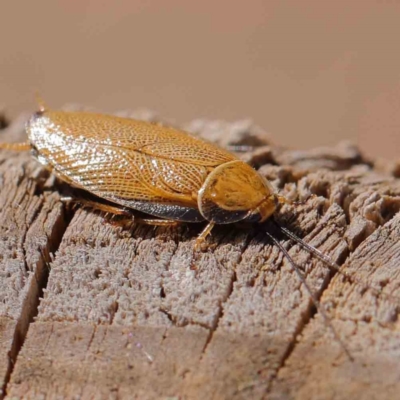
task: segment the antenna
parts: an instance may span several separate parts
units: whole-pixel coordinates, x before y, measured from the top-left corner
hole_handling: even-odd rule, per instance
[[[389,300],[395,300],[400,304],[400,297],[387,294],[382,291],[382,289],[365,283],[361,280],[341,270],[340,266],[336,263],[329,257],[325,254],[316,248],[306,242],[292,232],[287,228],[280,225],[274,220],[273,221],[274,225],[286,236],[290,239],[294,241],[325,264],[332,270],[336,272],[350,281],[359,284],[362,288],[371,290],[372,292]]]
[[[289,262],[307,291],[317,309],[322,316],[326,325],[331,331],[337,341],[340,345],[350,361],[354,361],[354,359],[350,352],[342,340],[332,324],[331,320],[328,316],[324,307],[319,301],[311,289],[306,280],[300,269],[299,265],[295,262],[288,252],[280,242],[272,235],[267,231],[265,231],[266,234],[280,250],[282,252]]]

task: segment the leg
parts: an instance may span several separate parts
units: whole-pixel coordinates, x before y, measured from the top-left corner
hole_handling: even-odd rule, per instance
[[[60,201],[66,202],[71,201],[81,205],[82,207],[86,208],[90,208],[109,213],[116,215],[132,216],[132,213],[122,207],[115,206],[113,205],[105,204],[91,200],[78,198],[68,197],[62,197]]]
[[[197,270],[197,267],[195,263],[196,255],[197,252],[202,250],[206,250],[206,246],[205,246],[204,242],[207,236],[209,235],[215,224],[216,223],[210,222],[208,224],[203,230],[197,238],[195,242],[195,243],[192,254],[192,258],[190,266],[191,271],[192,270]]]
[[[60,200],[65,201],[74,201],[82,206],[94,209],[115,215],[120,215],[133,218],[134,222],[141,224],[147,225],[158,226],[176,226],[181,222],[172,220],[160,219],[142,218],[134,215],[134,213],[127,209],[116,205],[105,204],[85,199],[76,199],[69,197],[65,197]]]
[[[176,226],[180,224],[180,221],[171,220],[163,219],[154,219],[142,218],[135,216],[134,217],[134,221],[140,224],[156,226]]]
[[[306,202],[310,199],[317,197],[315,194],[311,194],[306,200],[302,201],[292,201],[281,195],[277,194],[276,197],[278,201],[279,204],[282,205],[286,204],[293,205],[297,206],[306,204]]]
[[[277,202],[281,205],[288,204],[292,204],[292,201],[291,201],[285,197],[281,195],[277,194],[276,193],[275,198],[279,201]]]
[[[210,222],[204,229],[197,238],[195,243],[194,250],[195,251],[201,250],[202,248],[202,246],[207,236],[209,235],[215,224],[216,223]]]
[[[32,147],[31,146],[29,142],[25,142],[21,143],[0,143],[0,149],[2,149],[14,151],[26,151],[31,150]]]

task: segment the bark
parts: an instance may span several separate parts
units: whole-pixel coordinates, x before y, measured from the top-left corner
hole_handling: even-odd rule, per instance
[[[298,264],[304,268],[307,282],[323,305],[335,329],[354,359],[350,360],[326,324],[288,262],[259,227],[237,225],[216,227],[208,241],[208,251],[193,256],[193,243],[203,226],[154,227],[122,222],[98,211],[67,206],[59,200],[63,187],[28,154],[0,153],[0,270],[1,277],[0,328],[0,375],[4,395],[9,399],[65,398],[188,399],[350,399],[396,399],[400,390],[400,338],[398,316],[400,301],[400,183],[397,165],[365,159],[353,145],[343,144],[331,148],[295,151],[274,146],[261,129],[246,121],[231,124],[212,121],[195,121],[185,127],[224,146],[246,149],[241,157],[256,167],[284,196],[304,203],[281,208],[276,219],[340,264],[350,279],[333,272],[301,248],[274,232]],[[15,141],[23,137],[22,117],[0,131],[2,141]],[[152,113],[134,113],[129,115],[158,120]],[[274,229],[271,223],[264,228]]]

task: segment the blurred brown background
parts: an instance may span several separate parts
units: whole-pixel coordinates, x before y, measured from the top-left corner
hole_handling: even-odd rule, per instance
[[[221,118],[231,120],[250,117],[269,132],[276,142],[301,149],[321,144],[330,145],[347,138],[357,142],[368,155],[399,159],[400,134],[400,1],[384,1],[252,0],[248,1],[122,0],[44,0],[30,1],[2,2],[0,30],[0,105],[5,106],[9,115],[14,116],[21,110],[34,110],[34,91],[38,91],[53,108],[72,102],[90,105],[106,112],[143,106],[151,108],[182,123],[197,117]]]

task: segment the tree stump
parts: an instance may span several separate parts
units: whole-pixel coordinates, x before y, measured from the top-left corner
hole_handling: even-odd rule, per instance
[[[0,261],[1,286],[0,319],[0,376],[5,399],[255,399],[396,399],[400,392],[400,328],[398,318],[400,302],[400,165],[367,160],[353,145],[341,144],[333,148],[293,151],[274,146],[264,132],[247,121],[230,124],[217,121],[193,121],[186,129],[222,145],[249,150],[240,154],[288,198],[300,200],[301,204],[283,206],[275,219],[335,260],[351,278],[336,274],[297,245],[277,235],[291,255],[304,269],[307,281],[323,305],[334,327],[355,360],[350,360],[333,336],[288,262],[259,228],[239,225],[217,226],[208,239],[208,250],[193,256],[193,242],[203,226],[194,224],[175,227],[149,227],[133,223],[123,224],[98,211],[68,206],[60,200],[61,184],[28,154],[1,151],[0,156]],[[0,130],[1,141],[19,141],[24,134],[22,117]],[[144,112],[128,114],[154,120],[154,115]]]

